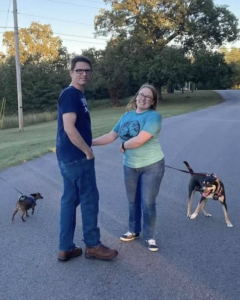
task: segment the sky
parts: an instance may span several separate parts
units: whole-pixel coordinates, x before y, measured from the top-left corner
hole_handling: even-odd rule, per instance
[[[63,46],[66,46],[70,53],[74,52],[80,55],[82,50],[92,47],[99,49],[105,48],[107,38],[103,37],[94,38],[94,17],[98,14],[100,9],[108,8],[109,6],[106,5],[103,0],[17,0],[18,13],[18,26],[25,28],[30,26],[31,22],[36,21],[40,22],[42,24],[50,24],[55,36],[59,36],[63,41]],[[2,36],[5,31],[13,30],[13,16],[12,11],[13,9],[12,0],[0,0],[0,52],[5,50],[2,44]],[[215,0],[214,3],[218,5],[228,5],[229,9],[234,13],[236,17],[240,20],[240,1],[234,0]],[[240,47],[240,41],[233,43],[232,46]],[[231,46],[229,43],[227,47]]]

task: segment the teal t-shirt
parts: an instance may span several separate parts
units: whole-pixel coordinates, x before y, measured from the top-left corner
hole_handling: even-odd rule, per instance
[[[154,110],[148,110],[142,113],[138,113],[134,110],[125,113],[120,119],[113,129],[119,136],[123,142],[137,136],[141,131],[145,131],[151,134],[153,136],[148,141],[141,146],[137,148],[133,149],[126,149],[124,153],[123,164],[131,168],[139,168],[147,166],[157,162],[164,158],[158,138],[161,127],[162,119],[160,114]]]

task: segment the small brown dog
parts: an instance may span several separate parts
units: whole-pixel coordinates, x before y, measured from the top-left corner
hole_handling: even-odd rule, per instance
[[[27,210],[32,209],[32,214],[33,216],[36,204],[36,200],[39,199],[43,199],[42,195],[39,193],[34,193],[32,194],[29,195],[31,196],[21,195],[19,198],[16,204],[15,210],[12,217],[12,222],[14,219],[14,217],[17,212],[20,211],[22,212],[22,221],[25,222],[24,215],[26,214],[27,217],[29,217]]]

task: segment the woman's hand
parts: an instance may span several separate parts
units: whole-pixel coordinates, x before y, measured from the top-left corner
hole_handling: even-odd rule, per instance
[[[121,142],[120,148],[120,152],[123,153],[126,151],[122,148],[122,144]]]

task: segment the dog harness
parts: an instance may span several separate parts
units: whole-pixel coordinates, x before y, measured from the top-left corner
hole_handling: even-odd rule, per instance
[[[19,201],[28,200],[28,201],[30,205],[34,205],[32,204],[36,205],[36,201],[33,197],[22,195],[21,197],[20,195]]]

